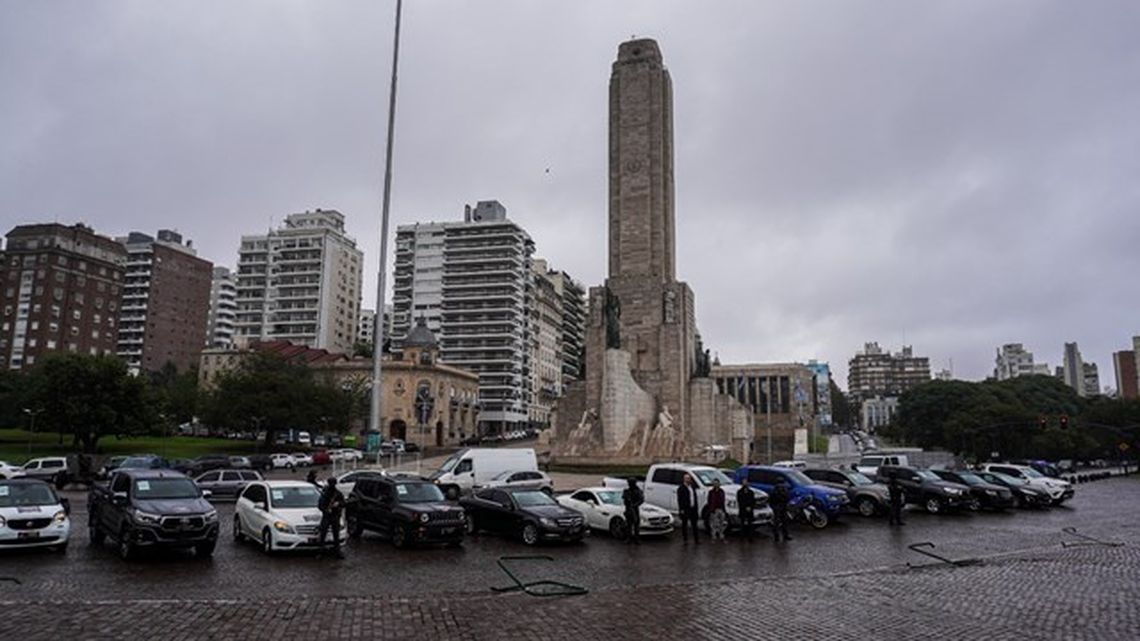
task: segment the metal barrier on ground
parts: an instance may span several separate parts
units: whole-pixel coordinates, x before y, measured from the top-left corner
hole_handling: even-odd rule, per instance
[[[553,557],[542,555],[528,555],[524,556],[501,556],[497,562],[498,565],[515,584],[503,587],[491,586],[492,591],[501,593],[505,592],[522,591],[531,596],[540,597],[575,596],[588,594],[589,590],[583,587],[552,580],[542,580],[523,583],[508,567],[506,561],[519,561],[536,560],[553,561]]]

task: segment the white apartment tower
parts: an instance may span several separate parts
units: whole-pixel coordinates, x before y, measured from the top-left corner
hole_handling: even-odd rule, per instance
[[[533,426],[549,426],[554,405],[562,394],[563,382],[563,297],[559,285],[548,270],[546,259],[534,259],[533,264],[533,279],[530,312],[531,319],[530,370],[530,419]]]
[[[1035,364],[1033,354],[1025,350],[1023,344],[1019,343],[1003,344],[996,352],[994,376],[995,380],[1006,380],[1020,376],[1035,375],[1049,375],[1049,369],[1047,364]]]
[[[361,293],[363,259],[354,240],[345,234],[343,215],[336,210],[317,210],[289,215],[282,226],[263,235],[242,236],[237,274],[236,344],[245,344],[252,340],[267,341],[282,340],[339,353],[351,353],[356,336]]]
[[[234,345],[235,324],[237,307],[236,296],[236,280],[231,270],[226,267],[217,266],[213,268],[210,296],[210,302],[206,343],[206,348],[231,349]]]
[[[506,218],[506,209],[496,201],[480,201],[475,208],[467,207],[463,222],[402,225],[397,229],[391,337],[397,350],[417,319],[424,318],[428,328],[440,338],[440,359],[444,362],[479,374],[479,432],[486,434],[526,428],[529,421],[529,400],[532,392],[530,366],[530,317],[533,241],[520,226]]]

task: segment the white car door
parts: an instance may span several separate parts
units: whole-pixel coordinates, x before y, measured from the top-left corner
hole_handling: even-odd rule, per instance
[[[564,506],[577,512],[583,516],[586,520],[588,527],[596,527],[596,511],[591,503],[585,499],[593,496],[590,492],[580,491],[574,493],[568,497],[561,498],[560,501]]]
[[[256,503],[266,504],[267,489],[264,484],[252,484],[243,495],[243,524],[247,530],[247,534],[256,540],[260,540],[262,530],[269,524],[267,511],[256,508]]]

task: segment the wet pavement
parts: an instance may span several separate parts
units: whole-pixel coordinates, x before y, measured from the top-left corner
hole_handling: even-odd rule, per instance
[[[1140,567],[1140,476],[1078,485],[1076,497],[1063,507],[1046,510],[927,515],[911,508],[904,528],[890,528],[883,519],[846,518],[820,532],[798,526],[789,545],[732,538],[726,543],[683,544],[678,534],[632,547],[599,532],[582,544],[527,547],[520,542],[485,535],[469,538],[460,549],[434,548],[399,550],[371,534],[348,544],[344,560],[320,559],[305,553],[265,556],[253,544],[235,544],[231,538],[232,504],[218,503],[223,536],[212,559],[198,559],[191,553],[152,553],[130,562],[120,561],[111,545],[91,546],[87,540],[85,494],[67,491],[73,503],[74,536],[67,553],[0,553],[0,574],[21,579],[21,587],[0,584],[0,605],[10,614],[26,611],[30,619],[93,608],[114,620],[119,607],[135,612],[136,625],[125,619],[85,638],[119,638],[163,610],[161,604],[179,603],[179,611],[201,611],[186,622],[229,610],[233,617],[184,638],[203,638],[232,633],[244,610],[301,613],[335,622],[332,638],[368,638],[369,625],[383,627],[386,636],[409,636],[485,638],[473,621],[455,619],[455,611],[501,607],[528,613],[545,600],[515,595],[490,595],[490,587],[508,581],[495,564],[500,555],[544,553],[555,561],[525,566],[523,579],[552,578],[590,588],[590,597],[555,600],[570,611],[544,609],[548,616],[566,617],[577,608],[601,607],[598,598],[647,610],[626,615],[651,626],[673,611],[693,618],[709,615],[699,603],[689,603],[687,595],[700,594],[716,599],[717,624],[731,627],[755,620],[755,601],[778,593],[815,595],[803,608],[849,608],[851,593],[835,588],[837,580],[868,590],[857,597],[870,604],[868,626],[877,615],[874,610],[894,598],[913,600],[928,590],[936,602],[938,591],[984,605],[1011,589],[1030,604],[1039,592],[1025,587],[1056,562],[1065,581],[1088,581],[1083,589],[1105,599],[1136,596]],[[906,549],[911,543],[933,541],[938,552],[952,558],[992,557],[980,568],[906,570],[906,564],[932,562]],[[1126,548],[1061,548],[1065,526],[1102,538],[1130,542]],[[1131,630],[1135,615],[1109,607],[1098,615],[1104,631]],[[843,631],[845,623],[826,615],[817,628],[808,616],[809,639]],[[1075,588],[1059,592],[1055,583],[1042,583],[1041,594],[1067,601]],[[512,623],[520,638],[538,638],[522,614]],[[641,638],[636,632],[622,628],[619,617],[612,638]],[[920,600],[908,610],[916,621],[928,619]],[[723,607],[723,599],[738,600],[740,620]],[[1087,604],[1075,603],[1069,616],[1087,616]],[[996,569],[1028,561],[1041,563],[1001,572]],[[954,587],[957,581],[972,574],[967,591]],[[283,623],[273,616],[263,632]],[[1116,557],[1129,559],[1130,565],[1113,566]],[[51,625],[66,626],[67,615]],[[962,625],[981,624],[967,616]],[[231,638],[264,638],[254,633]],[[918,638],[914,634],[886,638]]]

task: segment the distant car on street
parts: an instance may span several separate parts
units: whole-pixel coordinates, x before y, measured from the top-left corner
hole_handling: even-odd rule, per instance
[[[297,465],[292,455],[283,453],[275,453],[270,456],[272,463],[272,467],[275,469],[294,469]]]
[[[245,456],[229,456],[232,469],[252,469],[252,464],[249,458]]]
[[[807,466],[806,462],[793,460],[783,460],[772,463],[773,467],[789,468],[802,470],[806,468]]]
[[[0,461],[0,480],[19,478],[27,476],[21,467],[13,465],[5,461]]]
[[[1073,497],[1075,492],[1071,483],[1063,480],[1049,477],[1030,466],[1001,463],[987,463],[978,467],[982,471],[1000,473],[1014,478],[1018,478],[1027,481],[1030,485],[1045,490],[1049,495],[1054,505],[1058,505]]]
[[[232,463],[229,456],[220,454],[207,454],[196,457],[193,461],[193,473],[198,474],[217,469],[228,469],[232,467]]]
[[[482,487],[537,489],[553,495],[554,491],[554,485],[552,480],[547,474],[537,471],[505,471],[486,482]]]
[[[808,477],[819,484],[845,491],[849,499],[848,505],[862,516],[871,517],[880,514],[885,514],[889,506],[889,489],[884,485],[873,481],[866,476],[853,470],[813,468],[801,470]]]
[[[59,480],[66,478],[68,471],[68,465],[66,457],[45,457],[32,459],[25,463],[22,469],[26,477],[47,481],[53,484],[58,484]]]
[[[313,459],[310,454],[303,452],[295,452],[291,454],[294,464],[298,467],[309,467],[313,465]]]
[[[194,479],[196,484],[203,490],[207,490],[211,493],[210,500],[235,499],[249,483],[264,480],[258,472],[251,470],[235,470],[215,470],[203,473]]]
[[[170,463],[158,455],[150,454],[143,454],[141,455],[133,455],[126,458],[120,463],[116,469],[170,469]]]

